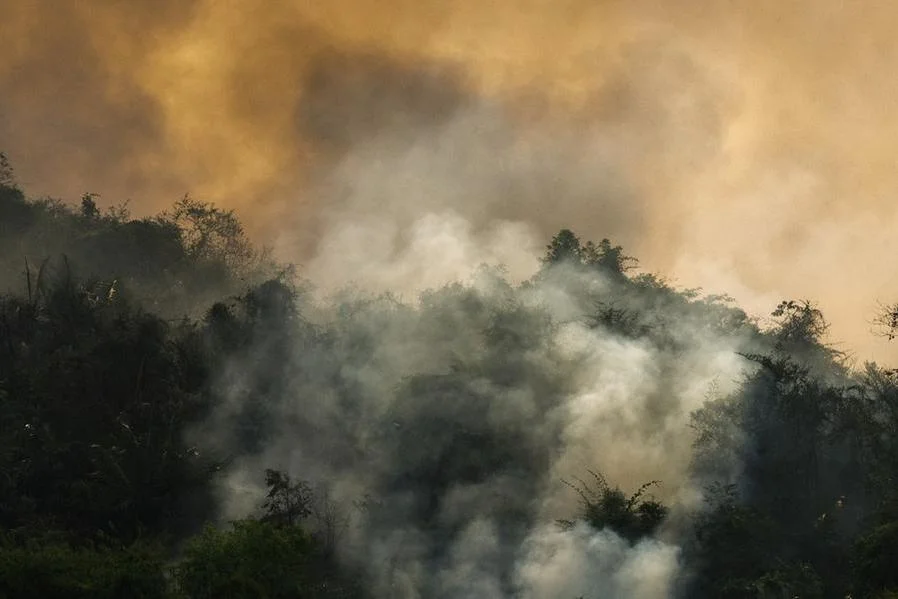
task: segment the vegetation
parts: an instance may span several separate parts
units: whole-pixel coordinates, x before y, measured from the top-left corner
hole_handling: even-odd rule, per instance
[[[650,487],[657,485],[660,481],[653,481],[643,485],[629,497],[618,487],[610,487],[602,474],[590,471],[593,481],[592,485],[580,480],[575,483],[568,483],[581,498],[583,510],[579,518],[597,530],[610,529],[631,542],[654,535],[668,514],[668,509],[660,502],[644,496]],[[574,527],[575,521],[562,519],[559,524],[567,528]]]
[[[456,286],[422,295],[421,310],[453,330],[461,320],[478,332],[473,350],[446,338],[445,367],[422,362],[396,385],[363,385],[391,356],[379,354],[378,319],[389,312],[409,332],[420,326],[418,314],[385,298],[380,312],[346,301],[333,322],[315,323],[302,310],[304,295],[288,269],[279,268],[249,244],[235,215],[186,197],[156,218],[131,219],[124,207],[103,213],[89,194],[76,209],[52,200],[29,200],[17,186],[8,161],[0,156],[0,470],[0,598],[24,597],[365,597],[370,593],[365,565],[338,558],[340,537],[349,520],[311,482],[262,464],[266,493],[246,518],[223,524],[217,493],[234,462],[260,464],[284,418],[280,406],[294,394],[325,387],[336,397],[316,418],[338,432],[316,458],[332,465],[361,460],[371,472],[393,463],[352,509],[365,511],[368,526],[413,527],[457,540],[465,528],[447,516],[450,494],[456,510],[494,479],[515,480],[516,499],[489,500],[489,513],[502,538],[520,542],[531,513],[525,500],[544,484],[560,429],[552,427],[554,399],[572,391],[567,363],[556,348],[546,350],[551,368],[536,367],[534,356],[560,326],[552,316],[527,303],[528,294],[582,276],[598,283],[569,290],[584,329],[617,340],[639,340],[676,356],[683,352],[684,334],[738,337],[747,372],[736,392],[711,397],[690,419],[695,442],[690,478],[704,493],[704,506],[679,517],[651,493],[662,488],[655,480],[628,494],[597,473],[568,485],[581,502],[580,512],[559,523],[563,530],[581,526],[613,532],[630,546],[668,534],[683,546],[682,596],[718,598],[801,598],[890,597],[898,590],[898,372],[872,364],[855,371],[824,341],[826,322],[810,302],[785,301],[774,310],[775,325],[765,331],[725,298],[703,298],[632,270],[636,262],[607,240],[586,244],[564,229],[549,243],[540,273],[516,288],[498,277],[489,280],[490,300]],[[499,396],[527,403],[526,417],[512,420]],[[445,548],[427,546],[420,560],[449,563]],[[885,307],[880,322],[894,337],[897,308]],[[297,434],[309,434],[315,420],[291,422]],[[389,394],[393,403],[375,414],[378,394]],[[363,462],[373,446],[379,463]],[[363,434],[353,427],[374,422]],[[418,360],[414,348],[401,355]]]

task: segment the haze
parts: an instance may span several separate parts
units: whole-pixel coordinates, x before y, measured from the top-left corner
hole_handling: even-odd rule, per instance
[[[135,214],[150,214],[188,193],[236,210],[256,235],[326,288],[350,283],[409,291],[455,278],[483,261],[506,263],[512,275],[529,276],[545,238],[564,226],[588,238],[610,237],[640,259],[643,268],[669,277],[682,286],[729,293],[754,314],[765,315],[783,298],[816,299],[833,325],[828,339],[859,358],[894,362],[895,349],[870,332],[878,303],[898,298],[898,280],[888,245],[897,220],[894,157],[898,152],[896,7],[885,2],[826,0],[782,2],[511,0],[443,2],[428,0],[294,2],[0,0],[0,142],[28,193],[75,200],[84,192],[98,193],[104,206],[128,199]]]

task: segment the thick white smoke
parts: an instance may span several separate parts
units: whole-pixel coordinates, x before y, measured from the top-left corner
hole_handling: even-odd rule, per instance
[[[647,279],[636,284],[593,270],[559,264],[520,285],[507,282],[501,272],[488,267],[406,300],[348,290],[326,299],[305,296],[301,310],[310,322],[284,357],[290,381],[270,410],[260,449],[236,459],[223,492],[225,518],[249,514],[261,496],[260,474],[265,467],[284,468],[294,477],[311,481],[339,515],[330,522],[341,559],[360,570],[376,597],[419,598],[671,597],[679,575],[677,531],[668,530],[634,545],[609,530],[595,531],[583,525],[562,531],[556,519],[577,517],[579,497],[563,483],[595,469],[629,492],[651,479],[663,481],[655,492],[677,513],[694,507],[697,495],[688,477],[692,439],[687,421],[713,388],[725,393],[736,385],[745,363],[737,354],[750,340],[728,324],[744,316],[722,304],[687,299]],[[406,243],[367,262],[381,282],[394,284],[415,268],[426,269],[429,255],[414,252],[427,246],[436,272],[462,277],[461,264],[497,258],[493,245],[480,245],[461,216],[433,214],[411,224]],[[241,392],[241,379],[264,376],[273,364],[252,359],[235,362],[224,386],[234,400],[203,433],[220,447],[235,447],[235,426],[248,399]],[[595,320],[605,307],[614,307],[632,319],[619,322]],[[354,239],[377,238],[378,231],[354,231]],[[414,232],[422,227],[440,235],[422,237]]]
[[[633,546],[609,530],[596,531],[582,524],[573,530],[563,531],[550,527],[536,531],[526,543],[524,557],[519,566],[518,575],[524,599],[545,599],[551,597],[599,597],[611,599],[663,599],[671,597],[679,566],[677,547],[657,540],[644,540]]]

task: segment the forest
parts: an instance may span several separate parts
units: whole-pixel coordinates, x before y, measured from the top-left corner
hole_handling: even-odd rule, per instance
[[[539,271],[522,283],[509,282],[500,268],[483,266],[468,279],[427,291],[412,300],[348,289],[322,300],[298,269],[280,263],[250,240],[235,214],[186,196],[154,217],[133,218],[125,205],[102,210],[89,193],[76,205],[27,196],[4,157],[0,176],[0,598],[75,598],[563,598],[885,599],[898,594],[898,370],[870,363],[859,366],[826,342],[826,320],[813,301],[786,299],[764,320],[747,314],[730,299],[674,287],[659,276],[638,272],[636,259],[608,240],[584,241],[567,228],[548,241]],[[886,306],[878,317],[881,335],[898,332],[898,308]]]

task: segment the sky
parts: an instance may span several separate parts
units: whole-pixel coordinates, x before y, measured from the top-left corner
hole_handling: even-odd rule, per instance
[[[610,238],[674,284],[730,295],[751,312],[763,317],[785,298],[816,300],[832,324],[829,340],[860,359],[898,363],[898,350],[871,332],[878,304],[898,300],[898,277],[888,245],[897,226],[898,150],[897,6],[882,1],[566,0],[335,0],[324,2],[277,0],[0,0],[0,149],[8,154],[27,193],[75,201],[83,192],[99,193],[101,206],[128,201],[134,215],[153,214],[186,193],[237,211],[253,235],[326,289],[352,284],[408,293],[465,275],[481,261],[506,263],[511,276],[527,277],[549,236],[567,226],[586,239]]]

